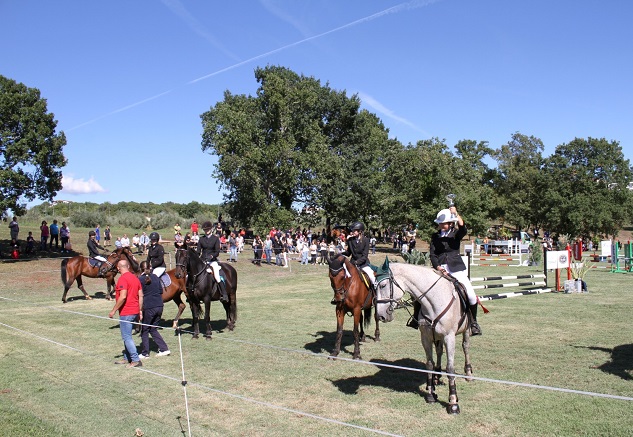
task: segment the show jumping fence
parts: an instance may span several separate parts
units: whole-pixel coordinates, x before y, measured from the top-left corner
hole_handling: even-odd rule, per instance
[[[524,275],[504,276],[476,277],[471,278],[474,290],[504,288],[515,288],[537,286],[541,288],[522,289],[515,291],[479,296],[479,300],[490,300],[515,297],[525,295],[547,293],[553,290],[550,288],[546,288],[547,284],[547,279],[545,274],[528,274]],[[509,282],[500,282],[510,280],[515,281],[522,279],[543,279],[539,281]],[[491,283],[478,284],[482,282],[489,282]]]

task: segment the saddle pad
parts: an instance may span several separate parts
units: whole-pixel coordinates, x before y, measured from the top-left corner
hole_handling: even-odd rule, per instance
[[[168,274],[164,273],[165,274],[161,275],[160,279],[164,287],[169,287],[171,284],[171,278]]]
[[[88,258],[88,260],[89,264],[93,267],[100,267],[102,264],[102,262],[97,260],[93,258]]]

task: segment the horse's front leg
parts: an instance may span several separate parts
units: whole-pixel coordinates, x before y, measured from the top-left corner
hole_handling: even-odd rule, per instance
[[[175,296],[174,294],[173,300],[176,305],[177,305],[178,309],[176,316],[173,321],[173,326],[172,324],[173,329],[177,329],[179,320],[186,307],[186,305],[182,302],[181,293],[182,292],[177,292]]]
[[[438,372],[442,371],[441,365],[443,353],[443,342],[440,340],[435,341],[436,359],[434,371]],[[434,374],[434,378],[435,386],[444,384],[441,380],[441,374]]]
[[[343,332],[343,329],[345,314],[344,308],[343,308],[341,303],[339,303],[336,308],[337,324],[335,347],[331,355],[333,357],[337,357],[340,352],[341,345]]]
[[[110,275],[107,275],[105,279],[106,279],[107,290],[106,295],[106,300],[110,301],[111,299],[112,301],[112,292],[114,288],[114,277]]]
[[[206,331],[205,338],[208,340],[212,340],[212,329],[210,321],[210,310],[211,298],[210,296],[206,296],[205,301],[205,310],[204,321],[206,325]]]
[[[194,302],[190,302],[191,312],[192,312],[193,334],[192,339],[198,339],[199,337],[199,303]]]
[[[473,376],[473,371],[470,359],[469,349],[470,347],[470,336],[469,331],[470,330],[466,329],[463,334],[462,347],[464,353],[465,359],[465,364],[464,371],[467,376]],[[466,378],[466,381],[470,382],[474,379],[470,378]]]
[[[460,409],[458,403],[458,399],[456,387],[456,376],[448,376],[449,388],[449,404],[446,411],[450,414],[460,414]],[[455,337],[455,334],[454,334],[444,336],[444,341],[447,357],[447,368],[446,370],[448,374],[454,374]]]
[[[354,344],[354,348],[353,359],[362,359],[360,355],[360,342],[361,332],[364,338],[364,333],[362,323],[362,309],[358,307],[353,311],[354,324],[353,328]]]
[[[433,333],[430,327],[420,326],[421,334],[421,341],[425,352],[426,360],[426,370],[431,372],[435,367],[433,359]],[[435,378],[433,374],[429,372],[427,372],[427,379],[425,401],[428,403],[433,403],[437,401],[437,395],[435,392]]]
[[[377,311],[374,311],[374,318],[376,329],[375,327],[374,341],[377,342],[381,341],[380,336],[379,321],[379,317]]]

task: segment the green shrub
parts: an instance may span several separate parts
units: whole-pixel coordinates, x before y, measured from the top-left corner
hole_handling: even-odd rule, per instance
[[[409,253],[403,253],[402,255],[405,261],[410,264],[419,265],[427,265],[427,263],[429,258],[428,254],[420,252],[414,249]]]

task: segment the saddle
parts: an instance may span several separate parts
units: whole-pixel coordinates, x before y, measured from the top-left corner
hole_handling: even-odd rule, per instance
[[[464,285],[460,282],[453,276],[449,274],[443,274],[436,271],[438,275],[446,277],[450,282],[452,282],[459,297],[460,303],[462,310],[469,313],[469,307],[467,294]]]
[[[100,268],[103,263],[103,261],[100,261],[94,258],[90,258],[89,256],[88,261],[91,267],[96,268]]]

